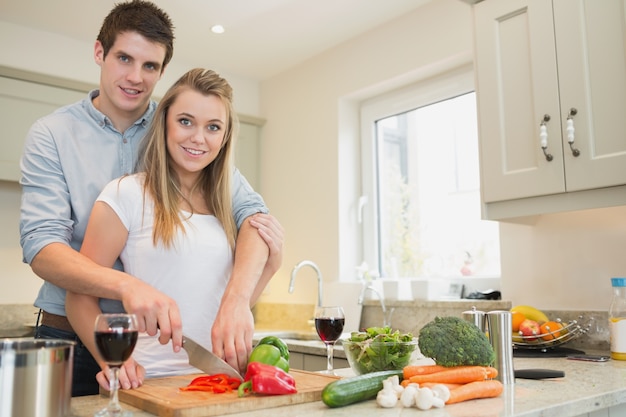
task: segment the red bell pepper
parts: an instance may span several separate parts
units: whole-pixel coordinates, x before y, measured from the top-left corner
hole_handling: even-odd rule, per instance
[[[239,397],[243,397],[249,392],[267,395],[275,395],[292,394],[297,392],[295,380],[292,376],[280,368],[275,366],[257,362],[250,362],[247,367],[247,371],[244,378],[244,382],[239,385],[238,392]]]
[[[179,388],[182,391],[201,391],[217,393],[231,392],[239,387],[240,381],[236,378],[230,377],[224,374],[211,375],[199,376],[191,381],[188,386]]]

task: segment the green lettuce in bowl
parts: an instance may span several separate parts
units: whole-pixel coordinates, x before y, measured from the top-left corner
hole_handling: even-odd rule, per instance
[[[342,340],[342,344],[351,368],[357,375],[386,370],[400,370],[412,363],[419,353],[417,339],[410,333],[401,333],[397,330],[393,331],[389,326],[384,327],[372,327],[360,332],[352,332],[350,338]]]

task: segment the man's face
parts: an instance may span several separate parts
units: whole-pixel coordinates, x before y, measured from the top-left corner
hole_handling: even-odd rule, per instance
[[[162,65],[166,52],[165,46],[152,42],[135,32],[125,32],[118,35],[114,44],[105,58],[101,43],[96,42],[95,51],[95,61],[101,68],[99,101],[97,108],[114,121],[118,117],[125,119],[129,118],[135,120],[144,113],[157,82],[161,77],[163,69]]]

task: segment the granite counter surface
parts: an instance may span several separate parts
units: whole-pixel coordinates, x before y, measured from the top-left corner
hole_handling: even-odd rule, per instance
[[[476,400],[447,406],[442,409],[435,409],[419,412],[420,416],[429,417],[467,417],[472,416],[493,417],[514,417],[577,416],[626,403],[626,362],[613,360],[603,363],[575,361],[562,358],[514,358],[514,369],[551,369],[565,371],[565,378],[538,380],[515,379],[515,384],[506,387],[505,392],[498,398]],[[404,409],[400,406],[390,409],[378,408],[374,400],[340,408],[332,409],[325,406],[321,401],[304,404],[279,407],[272,410],[273,417],[288,417],[304,415],[315,417],[339,417],[357,415],[362,417],[387,416],[414,416],[418,409]],[[72,398],[72,417],[88,417],[106,404],[107,399],[100,396]],[[259,410],[230,416],[264,417],[268,415],[268,410]],[[153,415],[125,405],[127,409],[135,410],[135,417],[148,417]],[[350,376],[351,370],[338,370],[343,376]]]

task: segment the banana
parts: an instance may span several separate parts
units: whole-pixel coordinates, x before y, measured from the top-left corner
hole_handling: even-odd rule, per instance
[[[519,305],[514,307],[510,310],[511,312],[515,311],[519,312],[524,315],[526,319],[533,320],[541,324],[550,320],[547,315],[538,309],[531,306],[525,305]]]
[[[518,334],[520,333],[516,332],[512,332],[512,341],[516,343],[523,343],[524,341],[523,337]]]

